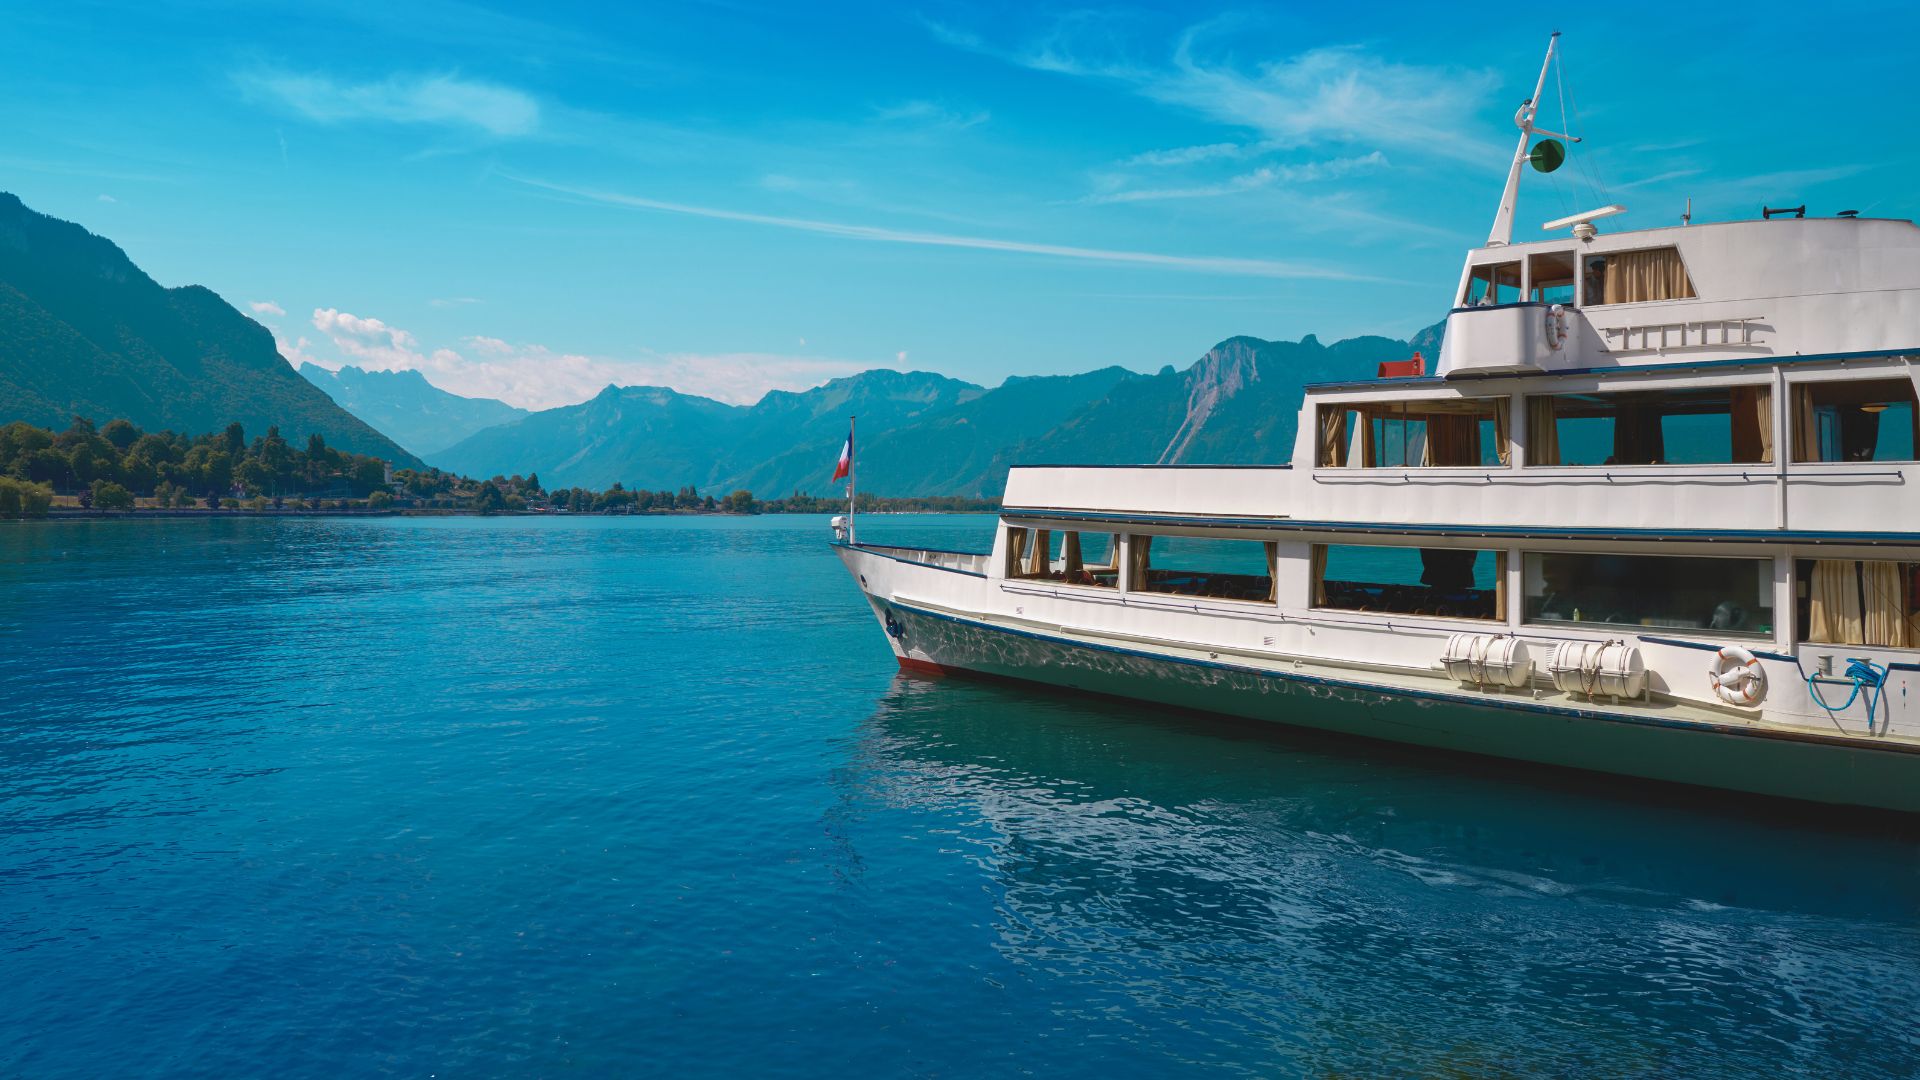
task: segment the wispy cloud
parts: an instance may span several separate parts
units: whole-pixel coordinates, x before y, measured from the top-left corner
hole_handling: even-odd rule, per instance
[[[1214,143],[1143,152],[1119,162],[1122,167],[1177,167],[1224,159],[1239,159],[1250,153],[1250,147],[1237,143]]]
[[[1615,185],[1619,189],[1625,190],[1687,178],[1701,174],[1703,170],[1696,168],[1687,168],[1669,171],[1632,181]]]
[[[581,189],[502,173],[517,182],[551,192],[610,205],[794,230],[855,240],[1012,253],[1122,265],[1138,265],[1183,271],[1258,277],[1369,281],[1378,279],[1321,266],[1264,259],[1217,256],[1196,256],[1084,247],[975,236],[965,236],[794,218],[678,203],[625,194]]]
[[[480,304],[482,300],[472,297],[450,297],[448,298],[433,298],[428,301],[429,306],[439,309],[448,309]]]
[[[1376,151],[1364,156],[1301,164],[1268,166],[1218,182],[1183,187],[1117,190],[1088,196],[1079,201],[1090,204],[1108,204],[1218,197],[1243,193],[1283,184],[1339,178],[1360,171],[1387,166],[1387,159],[1383,153]]]
[[[577,403],[591,397],[607,386],[662,386],[735,404],[755,403],[770,390],[800,390],[888,363],[752,352],[694,352],[660,353],[645,349],[633,357],[599,357],[477,334],[460,339],[460,348],[427,348],[414,333],[381,320],[326,307],[313,311],[312,326],[323,337],[319,343],[304,337],[278,339],[280,350],[290,363],[312,362],[334,370],[347,363],[373,370],[416,370],[441,389],[464,396],[496,398],[521,407],[541,409]],[[895,361],[904,364],[904,352]]]
[[[102,193],[97,196],[97,201],[108,204],[118,203],[118,199],[111,195]]]
[[[1143,63],[1120,53],[1112,21],[1083,13],[1062,19],[1037,39],[1012,47],[995,45],[976,32],[928,22],[934,36],[947,44],[1031,69],[1117,83],[1148,99],[1187,110],[1212,121],[1256,132],[1272,147],[1297,148],[1332,142],[1372,144],[1478,164],[1501,157],[1500,147],[1473,132],[1479,104],[1499,82],[1492,72],[1392,62],[1354,46],[1320,47],[1245,70],[1214,44],[1222,38],[1229,47],[1238,39],[1238,20],[1216,19],[1191,27],[1177,36],[1165,61]],[[1225,143],[1193,148],[1229,157]]]
[[[874,119],[884,123],[903,123],[960,130],[986,123],[991,117],[987,110],[957,109],[941,103],[927,100],[911,100],[874,108]]]
[[[256,300],[249,303],[249,308],[257,315],[280,317],[286,314],[285,310],[277,303],[269,300],[265,301]]]
[[[349,83],[324,75],[277,71],[250,71],[234,76],[248,95],[268,99],[311,120],[326,124],[365,120],[405,124],[424,124],[476,129],[498,137],[529,136],[540,127],[541,109],[537,100],[521,90],[452,73],[397,75],[377,82]]]

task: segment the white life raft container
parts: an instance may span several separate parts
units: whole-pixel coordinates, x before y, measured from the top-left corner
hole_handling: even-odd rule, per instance
[[[1460,683],[1483,687],[1516,688],[1526,686],[1531,680],[1533,665],[1524,642],[1513,636],[1457,633],[1450,636],[1442,660],[1442,665],[1449,677]]]
[[[1547,667],[1556,689],[1569,694],[1582,694],[1590,698],[1601,695],[1619,698],[1639,697],[1646,688],[1646,668],[1639,650],[1620,641],[1596,642],[1567,641],[1557,645],[1550,656]]]
[[[1717,696],[1728,704],[1744,707],[1756,706],[1764,699],[1767,689],[1767,677],[1763,667],[1750,650],[1735,646],[1728,646],[1719,650],[1713,666],[1709,670],[1711,685]]]

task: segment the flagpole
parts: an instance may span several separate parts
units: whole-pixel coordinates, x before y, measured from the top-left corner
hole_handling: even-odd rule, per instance
[[[848,543],[852,545],[857,544],[855,532],[855,473],[857,450],[854,440],[856,416],[849,416],[848,461],[848,489],[849,510],[847,519],[848,529]]]

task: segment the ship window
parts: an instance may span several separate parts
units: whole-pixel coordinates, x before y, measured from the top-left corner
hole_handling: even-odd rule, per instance
[[[1488,620],[1504,619],[1504,552],[1473,549],[1338,545],[1315,545],[1312,556],[1313,606],[1317,608]]]
[[[1915,461],[1915,449],[1920,440],[1913,382],[1906,378],[1798,384],[1794,389],[1794,461],[1804,462],[1883,461]]]
[[[1476,307],[1515,303],[1521,300],[1521,263],[1513,262],[1472,266],[1462,303],[1463,307]]]
[[[1764,636],[1773,634],[1773,562],[1767,559],[1535,552],[1524,555],[1524,616],[1529,623],[1577,623],[1602,628],[1709,630],[1716,634]]]
[[[1050,581],[1089,586],[1118,587],[1118,537],[1110,534],[1008,527],[1007,578]]]
[[[1136,535],[1130,537],[1130,589],[1135,591],[1247,601],[1272,602],[1275,597],[1274,586],[1278,544],[1267,542]]]
[[[1772,392],[1764,385],[1596,394],[1537,395],[1527,397],[1527,464],[1531,466],[1584,466],[1689,464],[1767,463],[1773,460]]]
[[[1887,561],[1859,561],[1847,559],[1797,560],[1796,615],[1799,641],[1824,644],[1867,645],[1902,648],[1920,647],[1920,565]]]
[[[1696,295],[1685,267],[1675,247],[1662,248],[1586,256],[1584,260],[1584,305],[1633,303],[1692,298]]]
[[[1575,252],[1537,253],[1529,258],[1529,296],[1532,301],[1547,304],[1573,305],[1575,301]]]
[[[1317,417],[1319,428],[1318,463],[1323,467],[1503,467],[1510,461],[1507,398],[1372,402],[1319,406]]]

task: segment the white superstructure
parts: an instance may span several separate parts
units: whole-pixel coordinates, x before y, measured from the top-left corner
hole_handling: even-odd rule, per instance
[[[1520,113],[1521,144],[1489,245],[1470,252],[1454,292],[1436,375],[1310,386],[1302,403],[1291,464],[1262,467],[1025,467],[1012,470],[994,550],[969,554],[840,545],[903,665],[1007,676],[1429,746],[1824,802],[1920,811],[1920,406],[1913,361],[1920,356],[1920,230],[1911,221],[1796,217],[1608,233],[1600,210],[1562,222],[1566,235],[1510,244],[1514,192],[1535,131],[1531,101]]]

